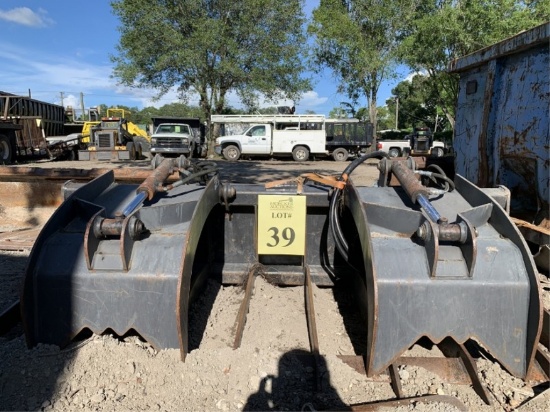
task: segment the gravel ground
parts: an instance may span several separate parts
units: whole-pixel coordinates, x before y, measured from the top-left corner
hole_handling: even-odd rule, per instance
[[[202,336],[189,336],[197,349],[190,352],[185,363],[180,362],[178,350],[156,350],[136,336],[115,337],[109,334],[88,336],[64,350],[48,344],[27,350],[20,326],[0,339],[0,410],[183,410],[187,411],[290,410],[322,410],[349,409],[347,405],[394,398],[388,379],[369,379],[342,362],[337,355],[354,355],[354,349],[343,320],[349,309],[338,304],[333,290],[314,287],[315,313],[321,351],[319,390],[313,391],[313,368],[303,359],[309,348],[302,288],[280,288],[267,283],[260,277],[256,281],[241,348],[232,350],[234,321],[243,295],[242,287],[224,287],[210,280],[205,293],[191,315],[191,334],[193,321],[207,324]],[[494,405],[486,406],[470,386],[446,383],[427,370],[412,366],[400,366],[399,373],[405,396],[415,396],[429,394],[450,395],[460,400],[468,409],[477,411],[550,410],[550,393],[539,387],[532,388],[524,382],[511,376],[488,357],[476,357],[478,374],[490,393]],[[237,163],[219,162],[222,179],[245,182],[263,182],[295,176],[301,172],[337,173],[342,171],[346,164],[326,161],[302,163],[275,161],[241,161]],[[0,252],[0,310],[17,295],[29,252]],[[10,230],[42,224],[53,210],[32,210],[32,220],[24,209],[6,210],[0,209],[0,217],[9,217],[14,222]],[[358,185],[371,185],[377,177],[375,162],[357,168],[351,177]],[[458,410],[445,403],[416,403],[396,409],[422,411]],[[87,162],[40,162],[39,167],[67,167],[92,168],[98,165]],[[438,350],[415,345],[404,356],[441,356]],[[549,302],[550,290],[547,277],[542,274],[544,302]],[[10,229],[4,222],[0,232]],[[147,161],[137,166],[147,168]]]

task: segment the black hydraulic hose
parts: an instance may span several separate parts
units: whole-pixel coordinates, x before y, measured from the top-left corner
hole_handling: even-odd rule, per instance
[[[194,179],[195,178],[209,174],[214,172],[217,170],[211,169],[205,169],[191,174],[182,179],[181,179],[174,183],[174,188],[176,185],[177,182],[179,186],[186,183]]]
[[[348,245],[341,231],[341,227],[339,222],[337,210],[337,206],[336,205],[340,196],[341,189],[337,188],[333,192],[330,200],[329,207],[329,224],[336,248],[344,259],[344,260],[348,261]]]
[[[348,253],[349,249],[348,244],[343,234],[341,227],[337,210],[337,204],[341,194],[341,189],[335,188],[332,194],[329,205],[329,224],[336,248],[343,258],[347,261],[350,259]],[[347,181],[350,175],[360,164],[369,159],[382,157],[389,158],[388,153],[381,151],[376,151],[365,155],[364,155],[354,160],[347,166],[338,179],[340,181]]]
[[[189,182],[196,178],[210,174],[217,174],[218,170],[216,164],[212,162],[204,162],[205,164],[201,166],[202,170],[197,171],[190,174],[182,178],[170,185],[164,186],[162,190],[168,191],[176,187],[180,186]],[[205,166],[211,166],[209,167],[203,167]]]
[[[426,168],[436,170],[437,173],[432,173],[432,181],[434,181],[434,183],[437,183],[437,179],[443,180],[445,183],[444,190],[448,192],[455,190],[455,185],[453,181],[449,178],[447,176],[441,167],[437,166],[439,165],[432,164]]]
[[[446,174],[441,167],[435,164],[432,164],[427,166],[427,169],[432,169],[439,173],[443,175],[447,175]]]
[[[217,169],[217,165],[216,162],[210,161],[200,161],[194,164],[194,166],[198,168],[204,169],[205,168]]]

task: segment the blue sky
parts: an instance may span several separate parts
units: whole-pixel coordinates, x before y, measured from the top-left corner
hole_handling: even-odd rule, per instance
[[[19,95],[28,95],[30,89],[33,98],[60,105],[63,92],[63,103],[80,109],[80,92],[84,95],[85,108],[102,104],[135,106],[141,109],[146,106],[158,106],[177,101],[175,93],[169,93],[158,101],[153,101],[154,91],[127,88],[117,85],[116,80],[111,78],[112,66],[109,56],[116,53],[115,47],[119,39],[119,21],[113,14],[108,1],[93,2],[58,0],[46,2],[42,0],[0,0],[0,20],[3,34],[0,38],[0,55],[2,62],[0,90]],[[330,110],[348,99],[336,91],[336,82],[329,70],[322,74],[314,77],[314,89],[306,93],[296,105],[298,114],[308,110],[327,115]],[[378,105],[383,105],[397,81],[381,86],[378,98]],[[308,15],[319,4],[319,0],[306,0],[306,11]],[[228,99],[232,106],[239,107],[239,103],[233,95]],[[190,104],[197,104],[196,100],[190,98]]]

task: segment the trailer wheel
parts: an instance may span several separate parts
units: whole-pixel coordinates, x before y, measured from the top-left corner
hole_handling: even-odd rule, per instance
[[[399,157],[400,155],[401,154],[399,149],[397,148],[390,148],[388,152],[388,156],[391,158],[395,157]]]
[[[297,161],[307,161],[309,158],[309,151],[306,147],[302,146],[298,146],[293,149],[292,154],[294,160]]]
[[[12,163],[13,159],[13,151],[11,146],[10,141],[5,135],[0,135],[0,164],[8,165]]]
[[[226,160],[231,161],[235,161],[239,159],[241,153],[238,147],[234,145],[229,145],[223,149],[223,155]]]
[[[136,160],[136,154],[137,156],[136,149],[136,148],[133,142],[128,142],[126,145],[126,149],[129,153],[129,157],[131,161]]]
[[[337,149],[333,151],[332,156],[335,161],[339,161],[342,162],[347,160],[349,156],[349,152],[344,148],[337,148]]]

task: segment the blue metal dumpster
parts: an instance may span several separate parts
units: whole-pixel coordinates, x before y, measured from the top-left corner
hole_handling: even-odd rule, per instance
[[[460,76],[455,129],[454,147],[456,154],[456,172],[481,187],[504,185],[512,191],[511,213],[533,218],[538,212],[539,220],[548,219],[550,162],[549,117],[550,86],[549,81],[549,44],[550,24],[546,23],[508,39],[451,62],[449,69]]]

